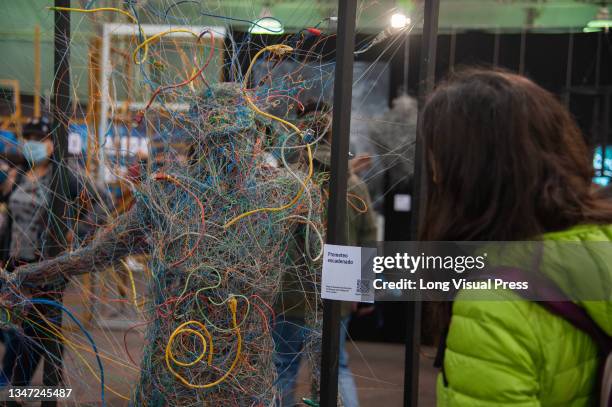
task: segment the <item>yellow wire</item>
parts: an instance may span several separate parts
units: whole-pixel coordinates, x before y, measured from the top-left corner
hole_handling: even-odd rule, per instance
[[[196,37],[200,35],[195,33],[191,30],[183,28],[173,28],[168,30],[158,33],[146,39],[136,47],[132,54],[133,60],[136,65],[140,65],[144,61],[144,57],[139,60],[137,58],[137,53],[141,47],[148,47],[149,43],[158,39],[168,34],[180,32],[187,33],[191,34]]]
[[[135,307],[138,311],[140,311],[139,306],[137,300],[137,294],[136,290],[135,283],[131,269],[126,262],[122,259],[120,261],[124,267],[128,274],[130,280],[133,298],[133,302]]]
[[[310,143],[306,144],[308,154],[309,166],[309,172],[298,192],[291,201],[286,204],[279,207],[265,207],[252,210],[246,212],[233,218],[224,225],[225,229],[242,219],[259,212],[275,212],[284,210],[294,205],[300,199],[304,192],[306,184],[311,180],[313,173],[313,158]],[[143,42],[138,45],[133,52],[133,59],[135,64],[139,65],[146,59],[148,52],[148,44],[170,33],[182,32],[191,34],[196,37],[199,35],[188,29],[177,28],[175,29],[170,29],[147,38],[141,28],[140,32],[143,37]],[[244,83],[248,83],[248,79],[255,62],[263,52],[270,51],[280,55],[293,51],[292,47],[282,44],[278,44],[265,47],[256,53],[249,66],[244,78]],[[291,129],[303,138],[303,132],[296,126],[285,120],[261,110],[252,102],[245,89],[243,89],[245,99],[250,107],[257,113],[263,116],[276,121]],[[108,7],[92,9],[86,9],[62,7],[50,7],[50,9],[86,13],[93,13],[101,11],[112,11],[120,13],[128,17],[132,21],[137,24],[138,20],[128,12],[117,8]],[[137,58],[137,52],[142,48],[144,48],[143,56],[139,61]]]
[[[129,289],[126,284],[122,281],[118,275],[116,269],[112,266],[108,268],[108,270],[112,278],[115,282],[117,286],[118,289],[123,290],[124,290],[126,293]]]
[[[306,146],[308,155],[309,167],[308,173],[298,192],[291,201],[286,204],[279,207],[266,207],[254,209],[241,214],[228,221],[223,228],[227,228],[243,218],[259,212],[275,212],[284,210],[294,205],[300,199],[304,192],[306,184],[311,180],[313,173],[313,157],[310,143],[307,143]],[[258,114],[267,118],[277,121],[292,130],[303,138],[303,132],[296,126],[290,122],[261,110],[253,103],[245,88],[243,88],[244,97],[250,108]],[[282,44],[274,44],[266,47],[257,52],[253,58],[248,68],[243,80],[244,84],[248,84],[248,80],[255,62],[263,52],[270,51],[280,56],[286,53],[293,51],[292,47]]]
[[[361,214],[366,213],[368,210],[368,206],[364,199],[357,195],[352,193],[347,193],[347,201],[350,206],[357,212]],[[352,198],[358,201],[359,201],[362,206],[361,208],[357,207],[351,200],[350,198]]]
[[[26,318],[28,322],[32,323],[42,329],[54,335],[70,347],[81,360],[88,369],[96,379],[100,382],[100,378],[92,367],[91,367],[87,361],[76,348],[76,344],[74,343],[63,335],[53,327],[45,317],[39,314],[56,332],[52,331],[30,319]],[[105,384],[104,388],[110,391],[110,392],[123,399],[128,401],[131,399],[119,393],[113,389],[109,386]],[[107,357],[103,357],[100,353],[99,356],[109,360],[113,360]]]
[[[187,387],[195,389],[202,389],[214,387],[227,379],[235,367],[241,354],[242,344],[242,339],[240,329],[237,325],[237,321],[236,317],[237,311],[237,300],[233,297],[228,301],[228,306],[232,314],[232,320],[233,326],[237,339],[237,346],[235,358],[226,373],[218,379],[210,383],[202,384],[195,384],[191,383],[181,375],[173,369],[170,360],[176,361],[171,351],[172,345],[176,336],[183,332],[193,333],[194,330],[184,327],[188,325],[196,325],[208,336],[210,344],[210,351],[208,354],[208,364],[212,366],[213,347],[212,338],[204,325],[197,321],[192,320],[184,323],[177,327],[170,337],[165,350],[165,359],[168,370]],[[196,363],[201,360],[206,352],[206,346],[203,350],[194,363],[190,361],[191,365]]]
[[[206,340],[203,335],[199,332],[193,329],[189,328],[184,328],[185,324],[182,324],[182,329],[176,334],[190,333],[196,335],[200,340],[203,348],[199,355],[191,362],[183,362],[176,359],[171,349],[169,355],[172,361],[176,364],[183,367],[189,367],[194,365],[203,359],[206,354],[207,344]]]
[[[2,308],[2,309],[5,313],[6,317],[6,321],[2,322],[5,324],[9,324],[11,320],[11,312],[6,308]]]
[[[46,319],[47,318],[36,309],[38,315],[52,328],[56,331],[51,331],[43,326],[28,318],[23,318],[26,320],[36,325],[40,328],[63,339],[70,343],[77,348],[87,352],[91,354],[95,354],[95,351],[92,350],[90,344],[86,345],[83,345],[76,342],[68,339],[59,331],[55,327],[51,322]],[[100,358],[104,359],[119,366],[123,367],[128,368],[136,372],[140,372],[140,369],[136,368],[129,364],[126,364],[114,359],[110,356],[106,356],[102,353],[98,352]],[[66,330],[66,327],[62,327],[62,330]]]
[[[93,13],[105,11],[110,11],[119,13],[129,18],[131,22],[137,25],[141,34],[143,39],[143,43],[136,49],[138,49],[144,45],[143,55],[141,59],[137,64],[139,64],[147,58],[148,52],[147,38],[144,32],[138,23],[138,19],[128,12],[124,10],[118,8],[110,7],[104,7],[91,9],[87,9],[66,7],[56,7],[52,6],[47,8],[50,10],[67,11],[81,13]]]

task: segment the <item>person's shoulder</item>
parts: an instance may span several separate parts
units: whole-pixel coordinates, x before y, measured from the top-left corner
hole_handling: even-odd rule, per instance
[[[544,241],[571,241],[594,242],[607,242],[612,241],[612,224],[579,224],[564,230],[551,232],[547,233],[542,236]]]
[[[511,330],[518,327],[527,328],[528,323],[540,313],[534,313],[535,303],[524,299],[514,291],[507,289],[466,289],[459,292],[453,304],[453,315],[480,324],[495,326],[502,326]]]

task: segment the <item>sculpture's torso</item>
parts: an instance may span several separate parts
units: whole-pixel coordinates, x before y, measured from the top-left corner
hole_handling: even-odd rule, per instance
[[[279,207],[289,202],[299,189],[299,181],[283,169],[275,169],[255,159],[226,164],[229,173],[201,176],[202,168],[176,166],[161,171],[142,185],[136,209],[142,211],[143,227],[148,228],[151,251],[151,270],[149,316],[151,322],[147,330],[140,382],[135,394],[135,405],[162,406],[186,406],[190,405],[229,406],[271,405],[274,395],[273,385],[275,374],[272,357],[273,347],[270,333],[271,307],[279,289],[281,272],[298,273],[299,254],[295,254],[296,240],[300,239],[296,222],[287,216],[298,214],[308,216],[309,208],[319,202],[318,196],[311,195],[316,189],[311,184],[297,204],[287,210],[255,213],[224,229],[223,225],[238,214],[261,207]],[[195,321],[205,325],[211,336],[214,349],[211,366],[207,361],[210,345],[205,357],[193,366],[181,367],[165,355],[169,339],[180,324]],[[193,332],[187,331],[176,336],[170,348],[178,362],[188,363],[198,358],[202,351],[201,339]],[[234,367],[239,338],[233,326],[229,298],[235,298],[237,302],[236,320],[240,331],[241,353]],[[191,388],[170,371],[168,365],[191,385],[200,386],[215,382],[231,369],[230,374],[219,383],[208,388]],[[206,335],[196,323],[184,326]],[[310,216],[317,215],[318,208],[312,208]]]

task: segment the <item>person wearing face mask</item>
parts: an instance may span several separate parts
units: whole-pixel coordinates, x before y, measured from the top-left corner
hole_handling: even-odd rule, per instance
[[[8,211],[8,200],[16,185],[18,178],[18,174],[23,173],[23,166],[26,162],[24,154],[24,144],[28,145],[28,150],[31,154],[35,148],[29,141],[18,140],[14,133],[6,131],[0,131],[0,266],[4,267],[9,257],[9,249],[6,245],[11,241],[7,236],[10,232],[11,222]],[[47,154],[45,146],[44,158]]]
[[[49,122],[45,119],[29,121],[23,128],[24,141],[22,145],[22,151],[25,161],[24,169],[18,175],[15,186],[8,199],[8,207],[12,220],[9,256],[9,261],[13,266],[19,263],[37,261],[41,256],[40,245],[45,227],[45,214],[50,207],[49,194],[51,172],[51,164],[50,157],[53,151],[53,145],[49,136]]]
[[[47,251],[50,245],[49,224],[51,217],[53,195],[51,184],[53,174],[51,126],[46,118],[29,120],[22,129],[23,139],[21,150],[25,163],[19,171],[11,191],[6,198],[8,218],[8,224],[2,237],[3,261],[7,271],[11,271],[21,265],[40,261],[48,256]],[[26,320],[32,322],[24,324],[22,332],[12,331],[5,333],[5,352],[0,373],[0,385],[28,386],[50,340],[43,331],[47,323],[35,310],[31,310]],[[71,205],[83,196],[84,188],[87,196],[83,201],[95,202],[88,207],[101,214],[99,207],[105,205],[101,192],[77,177],[72,172],[68,172],[67,202]],[[94,230],[86,231],[77,223],[75,238],[84,239],[86,235]],[[97,224],[104,222],[103,215],[95,219],[88,218],[86,223]],[[87,210],[81,212],[73,218],[87,218]],[[43,289],[35,295],[44,297],[48,293]]]

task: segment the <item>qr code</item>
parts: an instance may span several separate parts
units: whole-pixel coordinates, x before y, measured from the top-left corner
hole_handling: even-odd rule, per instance
[[[359,294],[367,294],[370,292],[371,286],[371,280],[362,279],[358,279],[357,282],[356,289],[356,293]]]

